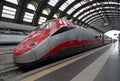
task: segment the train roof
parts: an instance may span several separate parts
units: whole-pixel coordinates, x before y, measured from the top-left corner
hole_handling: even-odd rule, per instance
[[[65,26],[76,27],[78,26],[72,22],[68,20],[62,19],[51,19],[53,20],[49,20],[43,23],[36,28],[39,29],[48,29],[57,28],[61,28]]]

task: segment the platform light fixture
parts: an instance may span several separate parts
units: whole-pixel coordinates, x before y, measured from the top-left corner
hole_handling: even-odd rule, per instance
[[[104,22],[103,25],[105,27],[106,27],[110,24],[108,22]]]

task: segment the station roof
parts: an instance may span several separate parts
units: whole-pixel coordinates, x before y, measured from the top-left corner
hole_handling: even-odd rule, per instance
[[[81,26],[86,27],[90,27],[98,30],[102,32],[106,32],[110,30],[120,30],[120,11],[120,0],[0,0],[0,21],[11,22],[20,24],[24,24],[33,26],[37,26],[37,25],[42,23],[48,20],[56,18],[62,18],[70,20],[75,23],[80,25]]]

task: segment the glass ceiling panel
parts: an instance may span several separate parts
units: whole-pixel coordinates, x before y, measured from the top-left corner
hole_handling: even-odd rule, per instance
[[[105,12],[116,12],[114,13],[118,12],[119,11],[112,10],[108,10]],[[118,14],[119,13],[117,13],[117,14]]]
[[[70,15],[70,14],[76,9],[72,8],[66,13]]]
[[[91,6],[88,6],[84,8],[88,9],[91,8],[89,7]]]
[[[23,20],[24,21],[28,22],[32,22],[32,21],[34,14],[26,12],[25,13]]]
[[[47,20],[47,18],[41,16],[39,20],[38,24],[41,24]]]
[[[11,7],[5,6],[3,6],[3,10],[4,8],[7,12],[7,10],[13,12],[11,11],[15,12],[16,10],[16,9]]]
[[[76,0],[67,0],[66,3],[69,4],[70,4]]]
[[[43,10],[42,13],[46,15],[49,15],[47,11],[45,10]]]
[[[76,9],[82,5],[86,4],[87,2],[88,1],[83,1],[80,3],[82,4],[78,3],[80,5],[76,5],[67,12],[67,14],[70,14]],[[77,16],[86,9],[88,9],[93,6],[88,6],[87,7],[80,10],[72,16],[75,17]],[[96,3],[92,5],[95,6],[97,6],[103,4],[108,4],[108,2],[105,2],[101,3]],[[102,7],[98,8],[97,8],[93,10],[91,10],[87,13],[94,11],[95,10],[99,10],[100,8],[103,9]],[[113,2],[109,2],[109,4],[117,4],[119,3]],[[110,10],[111,7],[104,7],[105,8],[109,8]],[[78,17],[78,19],[82,18],[82,17]],[[82,15],[83,16],[86,14],[86,13]],[[89,0],[92,1],[94,0]],[[114,8],[116,7],[112,7],[113,8]],[[64,10],[64,9],[63,8],[63,10]]]
[[[100,18],[101,17],[97,18],[93,20],[92,20],[87,24],[91,24],[94,20],[95,21],[99,19],[102,19]]]
[[[34,6],[32,4],[28,4],[27,7],[27,8],[32,10],[35,11],[36,10]]]
[[[116,2],[104,2],[100,3],[96,3],[92,4],[94,6],[100,5],[103,4],[119,4]]]
[[[58,17],[55,13],[53,17],[55,18],[59,18]]]
[[[98,13],[102,14],[100,13],[102,13],[100,10],[99,12],[95,12],[89,15],[83,19],[83,21],[89,17]],[[108,10],[106,11],[104,12],[116,12],[118,11],[110,10]],[[81,17],[80,15],[79,19],[83,18]]]
[[[108,2],[110,3],[106,2],[102,2],[105,4],[119,4],[116,2]]]
[[[75,17],[78,15],[79,15],[80,11],[79,11],[72,16]]]
[[[78,12],[73,15],[73,17],[75,17],[79,15],[79,14],[85,10],[85,8],[82,9],[78,11]]]
[[[82,12],[87,9],[91,8],[93,6],[88,6],[84,8],[83,8],[73,15],[75,18],[77,16]],[[85,4],[85,3],[84,2],[84,4]],[[90,12],[90,11],[89,10],[89,12]],[[86,11],[86,13],[87,13],[87,12]],[[78,17],[78,19],[79,19],[79,18]]]
[[[78,17],[78,19],[80,19],[85,15],[89,13],[90,12],[87,12]]]
[[[95,3],[91,5],[95,6],[98,4]]]
[[[23,16],[31,19],[32,19],[32,18],[34,15],[30,13],[26,12],[25,11],[25,16]]]
[[[18,1],[16,0],[4,0],[12,3],[13,3],[17,5],[18,5]]]
[[[99,17],[99,15],[97,15],[95,16],[90,18],[85,22],[87,22],[92,19],[96,17]]]
[[[67,2],[66,4],[65,2],[59,9],[62,11],[68,6]]]
[[[80,3],[83,5],[86,4],[86,1],[84,0]]]
[[[115,4],[118,5],[118,3],[117,2],[102,2],[102,3],[94,3],[93,6],[98,6],[103,4]],[[104,8],[109,8],[110,9],[112,7],[115,8],[115,7],[111,6],[111,7],[104,7]],[[103,8],[103,7],[99,7],[99,8]]]
[[[16,12],[16,10],[17,9],[13,8],[7,6],[3,6],[2,15],[2,17],[11,18],[9,19],[14,19],[14,18]]]
[[[70,9],[67,13],[67,14],[71,14],[74,10],[81,6],[81,4],[79,3],[77,4]]]
[[[75,10],[81,6],[87,3],[88,1],[83,1],[85,0],[82,1],[74,6],[72,6],[74,7],[70,9],[67,13],[68,14],[70,14]],[[75,17],[81,12],[84,10],[89,8],[91,6],[87,6],[87,7],[78,12],[79,13],[74,14],[74,18]],[[89,1],[93,1],[94,0],[89,0]]]
[[[30,22],[32,22],[32,20],[28,18],[24,18],[23,21]]]
[[[64,11],[71,3],[75,1],[76,0],[67,0],[59,9],[59,10]]]
[[[14,19],[14,18],[15,17],[10,14],[3,13],[2,16],[3,17],[7,18]]]
[[[98,8],[97,8],[90,10],[90,11],[83,14],[78,17],[78,19],[80,19],[85,15],[89,13],[100,9]],[[115,9],[115,7],[102,7],[102,9]],[[80,13],[79,12],[79,14],[80,14]]]
[[[51,0],[47,3],[50,5],[54,7],[57,3],[59,0]]]
[[[88,18],[93,15],[97,14],[99,13],[93,13],[89,15],[83,19],[83,21],[87,19]]]
[[[43,14],[48,15],[49,15],[49,14],[51,11],[51,9],[49,8],[45,8],[42,12]]]
[[[72,6],[76,9],[82,5],[79,3],[74,6]]]

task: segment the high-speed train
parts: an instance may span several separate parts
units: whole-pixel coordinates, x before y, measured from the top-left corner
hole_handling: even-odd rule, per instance
[[[14,51],[14,61],[16,65],[22,68],[31,68],[40,66],[44,65],[49,62],[56,61],[54,60],[58,60],[71,56],[77,54],[86,50],[91,49],[96,47],[101,46],[105,44],[111,43],[111,38],[108,37],[99,32],[89,28],[86,28],[80,27],[70,21],[63,19],[53,19],[55,20],[50,20],[44,23],[37,27],[37,29],[33,31],[17,46]]]

